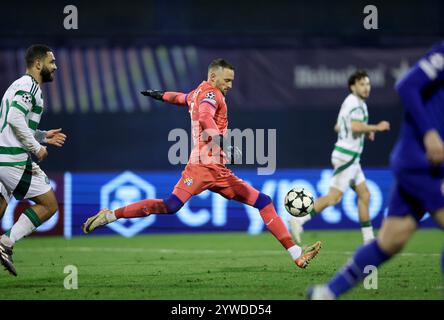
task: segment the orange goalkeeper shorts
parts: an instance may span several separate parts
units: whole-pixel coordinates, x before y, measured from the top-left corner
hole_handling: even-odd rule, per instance
[[[234,199],[247,204],[253,205],[259,196],[259,192],[243,180],[233,174],[234,173],[224,165],[220,164],[211,164],[207,165],[197,164],[188,164],[183,171],[180,179],[175,186],[175,190],[177,188],[186,191],[192,195],[196,195],[206,190],[209,190],[220,194],[228,199]]]

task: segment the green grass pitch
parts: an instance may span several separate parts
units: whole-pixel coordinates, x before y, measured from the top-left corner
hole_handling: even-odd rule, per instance
[[[360,230],[348,231],[309,231],[304,234],[304,243],[321,240],[324,246],[318,257],[304,270],[297,268],[281,245],[267,232],[257,236],[250,236],[243,233],[186,234],[180,235],[150,235],[127,238],[116,236],[82,236],[67,240],[60,238],[31,238],[22,240],[14,248],[14,261],[19,274],[16,278],[9,275],[6,271],[0,270],[0,296],[4,299],[186,299],[213,299],[217,300],[234,299],[305,299],[305,292],[308,286],[324,282],[347,261],[357,246],[361,244]],[[440,270],[440,258],[443,242],[442,231],[435,230],[419,230],[401,254],[378,270],[378,290],[365,290],[362,284],[347,294],[342,299],[443,299],[443,282]],[[68,290],[64,288],[64,268],[68,265],[75,265],[78,269],[78,290]]]

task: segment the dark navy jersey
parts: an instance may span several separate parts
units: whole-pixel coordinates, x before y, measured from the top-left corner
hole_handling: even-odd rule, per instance
[[[415,168],[420,169],[426,169],[431,166],[427,159],[423,142],[423,138],[426,132],[435,128],[444,139],[444,41],[434,47],[420,59],[396,85],[396,89],[400,97],[405,110],[404,117],[399,138],[391,154],[391,165],[394,170]]]

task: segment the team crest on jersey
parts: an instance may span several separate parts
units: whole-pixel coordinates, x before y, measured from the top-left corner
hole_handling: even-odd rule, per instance
[[[22,101],[26,104],[30,104],[32,102],[32,98],[30,94],[28,93],[24,93],[22,96]]]
[[[193,179],[189,177],[188,176],[185,180],[184,178],[184,184],[188,186],[191,186],[193,183]]]
[[[444,180],[441,185],[441,192],[443,195],[444,197]]]
[[[215,94],[214,92],[207,92],[205,95],[206,98],[214,100],[216,95]]]

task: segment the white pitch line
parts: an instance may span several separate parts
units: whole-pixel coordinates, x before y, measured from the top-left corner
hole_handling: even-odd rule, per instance
[[[87,252],[119,252],[140,253],[147,252],[170,253],[203,254],[229,254],[234,252],[231,250],[185,250],[166,248],[135,248],[113,247],[86,247],[65,247],[64,248],[58,247],[31,248],[26,248],[20,249],[20,251],[35,252],[50,252],[54,251]]]
[[[281,255],[283,251],[281,250],[239,250],[241,251],[225,250],[192,250],[168,248],[136,248],[114,247],[92,247],[82,246],[80,247],[54,247],[32,248],[26,248],[18,249],[19,251],[30,252],[52,252],[56,251],[83,252],[117,252],[140,253],[148,252],[153,253],[178,254],[227,254],[238,253],[250,255],[262,254],[267,255]],[[410,252],[398,254],[400,256],[434,256],[438,257],[442,254],[436,253],[417,253]],[[350,256],[355,253],[351,251],[321,251],[320,254],[335,255],[345,255]]]

